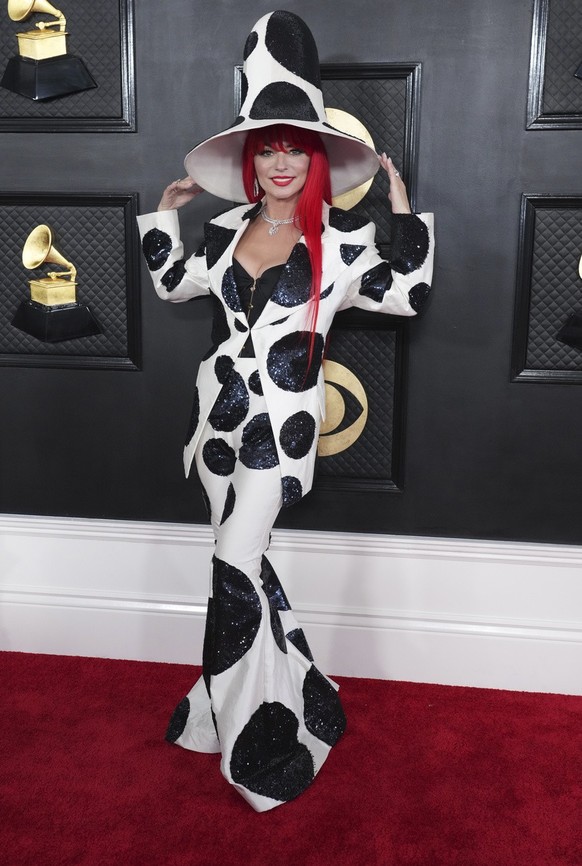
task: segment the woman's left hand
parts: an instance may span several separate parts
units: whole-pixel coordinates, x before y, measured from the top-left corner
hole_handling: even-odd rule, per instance
[[[392,161],[384,152],[378,157],[381,167],[385,170],[388,175],[390,183],[390,188],[389,197],[391,204],[393,213],[411,213],[411,210],[407,194],[406,187]]]

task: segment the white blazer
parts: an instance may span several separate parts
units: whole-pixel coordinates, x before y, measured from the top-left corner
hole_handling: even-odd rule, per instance
[[[325,411],[325,386],[321,361],[325,340],[335,313],[352,306],[371,311],[403,316],[415,316],[428,296],[432,279],[434,238],[432,214],[393,214],[390,263],[381,258],[375,245],[375,225],[365,218],[324,204],[322,218],[322,277],[315,352],[307,375],[307,358],[309,345],[311,268],[304,238],[300,238],[290,255],[272,295],[251,331],[260,378],[276,443],[282,478],[283,505],[290,505],[308,492],[312,485],[319,427]],[[184,451],[184,467],[188,475],[200,435],[225,381],[226,375],[247,339],[249,330],[233,276],[233,252],[251,217],[257,214],[261,204],[238,206],[205,223],[205,241],[196,253],[185,261],[176,209],[138,216],[143,249],[157,294],[166,301],[183,302],[208,293],[215,298],[214,344],[201,363],[197,379],[192,419]]]

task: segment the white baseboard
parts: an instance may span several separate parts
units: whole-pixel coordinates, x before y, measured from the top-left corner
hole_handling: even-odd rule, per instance
[[[507,542],[275,530],[269,556],[284,585],[321,668],[330,674],[582,695],[582,547]],[[20,651],[200,664],[212,539],[209,527],[192,525],[0,515],[0,649]]]

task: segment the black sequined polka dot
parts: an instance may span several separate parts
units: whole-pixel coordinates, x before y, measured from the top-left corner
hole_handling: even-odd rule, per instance
[[[280,81],[267,84],[257,96],[249,112],[250,119],[283,121],[291,117],[301,120],[314,122],[318,122],[318,115],[312,103],[304,90],[288,82]]]
[[[271,628],[276,644],[282,652],[287,653],[287,649],[284,632],[279,614],[279,611],[285,611],[291,609],[283,589],[273,568],[267,558],[263,555],[262,560],[260,578],[266,595],[269,601]]]
[[[312,415],[306,411],[300,411],[289,417],[283,424],[280,431],[279,441],[283,450],[287,456],[296,459],[302,458],[310,451],[315,439],[316,422]]]
[[[265,46],[274,59],[286,69],[317,87],[321,87],[321,77],[317,47],[313,35],[303,20],[296,15],[287,11],[280,10],[273,13],[268,20],[265,36]]]
[[[256,31],[252,31],[247,38],[244,49],[243,56],[243,60],[246,61],[255,48],[258,42],[258,35]]]
[[[286,637],[308,660],[313,662],[313,657],[302,628],[297,628],[287,633]]]
[[[332,207],[329,211],[329,224],[331,228],[344,232],[350,232],[358,230],[368,224],[369,220],[368,218],[350,211],[346,211],[339,208]]]
[[[190,705],[189,700],[186,696],[177,706],[170,720],[165,736],[165,740],[174,744],[184,731],[190,711]]]
[[[231,482],[228,488],[226,497],[225,502],[224,508],[220,522],[220,526],[225,522],[232,513],[235,505],[236,499],[236,494],[233,486]]]
[[[186,445],[191,441],[197,428],[199,421],[200,406],[199,397],[199,392],[197,387],[195,387],[194,392],[192,409],[186,437]]]
[[[248,577],[241,570],[213,556],[213,583],[214,619],[209,664],[211,674],[217,675],[227,670],[244,656],[252,645],[260,626],[262,616],[261,603],[258,595]]]
[[[212,517],[212,513],[210,500],[206,491],[203,485],[201,483],[201,493],[209,521],[211,521]]]
[[[230,309],[234,312],[243,312],[243,310],[233,271],[233,267],[231,265],[225,272],[223,276],[221,289],[224,300]]]
[[[154,227],[144,235],[142,243],[142,248],[149,270],[154,271],[159,270],[166,262],[172,249],[172,238],[166,233]]]
[[[334,283],[331,283],[330,286],[329,286],[320,293],[320,300],[321,300],[329,296],[333,290],[334,286]]]
[[[304,716],[306,727],[312,734],[330,746],[332,746],[338,741],[346,726],[346,719],[336,690],[329,682],[313,665],[306,675],[303,687],[303,693],[305,705]]]
[[[317,332],[315,338],[312,362],[308,370],[308,355],[310,332],[306,331],[298,331],[286,335],[272,345],[268,353],[267,362],[267,369],[270,377],[277,386],[286,391],[297,392],[307,391],[316,385],[324,346],[323,336]]]
[[[209,697],[210,695],[210,688],[214,648],[215,624],[215,605],[214,598],[210,597],[208,599],[205,629],[203,642],[202,655],[203,677]]]
[[[248,382],[249,387],[251,391],[257,395],[262,396],[263,394],[263,390],[258,369],[250,375]]]
[[[249,329],[247,325],[239,320],[240,319],[235,319],[235,328],[240,332],[246,333]]]
[[[392,214],[391,263],[392,268],[401,274],[407,274],[417,269],[425,262],[429,249],[429,233],[426,225],[416,214]]]
[[[365,249],[365,246],[361,245],[345,244],[340,244],[340,255],[345,265],[351,265]]]
[[[282,490],[282,499],[284,507],[288,507],[296,503],[301,499],[303,494],[301,482],[295,476],[285,476],[281,478]]]
[[[252,418],[245,426],[242,435],[242,442],[239,452],[239,459],[247,468],[260,470],[272,468],[279,463],[274,436],[268,414],[260,413]]]
[[[249,406],[249,395],[243,377],[232,369],[220,392],[208,417],[208,421],[215,430],[233,432],[246,417]]]
[[[207,265],[209,270],[216,264],[228,247],[236,233],[236,230],[217,225],[213,223],[207,222],[204,227],[205,231],[206,247]]]
[[[243,106],[248,94],[248,80],[246,75],[244,71],[241,71],[240,78],[240,98],[241,106]]]
[[[211,295],[213,310],[213,319],[211,335],[212,345],[202,360],[207,360],[218,350],[219,346],[229,338],[231,333],[227,320],[226,313],[222,304],[214,294]]]
[[[409,301],[412,308],[417,312],[421,310],[425,303],[429,295],[431,288],[427,283],[418,283],[409,290]]]
[[[230,356],[222,355],[215,360],[214,368],[217,379],[221,384],[225,384],[234,368],[234,362]]]
[[[272,326],[279,325],[285,323],[289,318],[289,316],[286,316],[282,318],[275,321],[271,323]]]
[[[369,298],[378,303],[382,302],[385,292],[391,288],[392,282],[392,278],[390,265],[386,262],[382,262],[377,265],[365,273],[362,277],[359,292],[360,294]]]
[[[307,247],[303,244],[297,244],[294,248],[282,271],[276,286],[271,296],[271,300],[280,306],[291,307],[305,303],[309,300],[311,287],[312,274]]]
[[[299,795],[312,781],[315,775],[313,758],[307,747],[297,740],[298,720],[292,711],[279,702],[264,702],[253,714],[237,738],[231,756],[230,767],[232,779],[255,793],[281,801],[288,801]]]
[[[185,265],[183,260],[179,260],[173,264],[163,276],[161,282],[169,293],[171,292],[179,285],[183,278],[185,273]]]
[[[204,462],[208,469],[214,474],[225,477],[230,475],[234,471],[236,459],[236,454],[226,441],[220,438],[208,440],[204,445],[202,454]]]

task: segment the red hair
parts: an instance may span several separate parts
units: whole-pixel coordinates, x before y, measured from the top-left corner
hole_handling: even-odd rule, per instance
[[[312,271],[312,281],[310,294],[311,312],[309,352],[307,370],[310,367],[313,355],[318,314],[322,272],[322,247],[321,242],[322,220],[322,201],[331,204],[331,184],[328,158],[323,142],[317,133],[307,129],[283,124],[278,124],[250,131],[245,141],[242,156],[242,176],[245,192],[250,202],[258,202],[263,196],[263,190],[255,191],[255,179],[254,156],[267,145],[276,150],[285,150],[285,146],[298,148],[304,151],[310,158],[306,181],[299,198],[295,214],[295,223],[304,236]]]

